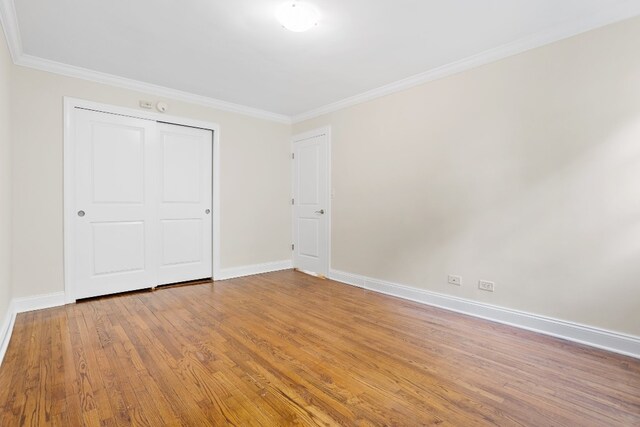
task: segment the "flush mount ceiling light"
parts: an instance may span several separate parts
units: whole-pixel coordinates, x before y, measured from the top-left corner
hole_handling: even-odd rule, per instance
[[[302,32],[308,30],[317,24],[319,15],[316,9],[309,4],[296,1],[288,1],[280,6],[277,11],[276,16],[279,22],[287,29],[294,32]]]

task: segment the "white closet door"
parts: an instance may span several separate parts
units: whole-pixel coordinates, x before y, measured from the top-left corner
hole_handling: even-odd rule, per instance
[[[159,276],[160,283],[164,284],[212,277],[212,143],[212,132],[208,130],[158,123],[160,163],[158,179],[159,189],[159,209],[160,253]]]
[[[157,161],[154,157],[156,134],[156,123],[152,121],[84,110],[76,110],[75,157],[75,181],[76,201],[75,206],[76,256],[76,299],[151,287],[156,285],[159,259],[156,190]]]

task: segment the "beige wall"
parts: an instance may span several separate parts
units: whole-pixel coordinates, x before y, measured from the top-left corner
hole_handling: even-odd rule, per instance
[[[627,333],[640,335],[640,80],[640,61],[636,41],[640,39],[640,19],[634,19],[293,126],[295,133],[330,124],[333,132],[333,268],[479,301]],[[62,96],[69,96],[137,109],[138,99],[159,100],[153,96],[10,65],[4,41],[0,41],[0,316],[11,294],[6,284],[12,279],[15,298],[63,290],[62,176]],[[171,114],[216,122],[221,126],[222,181],[222,268],[290,259],[290,198],[289,126],[166,99]],[[476,282],[480,278],[497,282],[494,294],[477,291]],[[463,286],[457,288],[446,283],[447,274],[463,275]],[[11,149],[9,145],[8,78],[11,72]],[[14,248],[8,252],[12,204]],[[15,267],[9,276],[9,256]]]
[[[10,132],[10,83],[12,64],[2,27],[0,25],[0,328],[2,328],[11,297],[11,155]]]
[[[12,111],[14,144],[13,151],[13,196],[14,234],[13,257],[14,262],[13,281],[14,297],[21,297],[63,291],[63,95],[132,108],[138,108],[139,99],[158,101],[156,97],[135,92],[21,67],[14,67],[12,83]],[[290,126],[166,99],[170,107],[169,114],[214,122],[220,124],[221,164],[221,263],[224,268],[290,259],[290,171],[289,148]]]
[[[488,303],[640,336],[640,57],[639,53],[640,19],[635,19],[591,32],[450,77],[294,125],[294,134],[326,125],[332,125],[332,177],[335,194],[333,201],[332,268]],[[478,279],[496,281],[496,292],[492,294],[477,290]],[[461,288],[447,284],[447,273],[464,276]]]

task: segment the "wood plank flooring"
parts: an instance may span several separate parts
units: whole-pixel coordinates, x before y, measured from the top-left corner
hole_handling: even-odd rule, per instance
[[[640,426],[640,361],[544,336],[289,271],[285,271],[220,282],[156,290],[94,300],[58,308],[19,314],[5,360],[0,368],[0,426],[69,426],[258,425],[273,426],[296,425],[423,425]]]

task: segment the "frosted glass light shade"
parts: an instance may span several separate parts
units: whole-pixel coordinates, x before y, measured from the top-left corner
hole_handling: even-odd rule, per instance
[[[302,32],[308,30],[317,24],[319,15],[316,9],[309,4],[296,1],[290,1],[281,5],[278,9],[276,15],[279,22],[287,29],[294,32]]]

